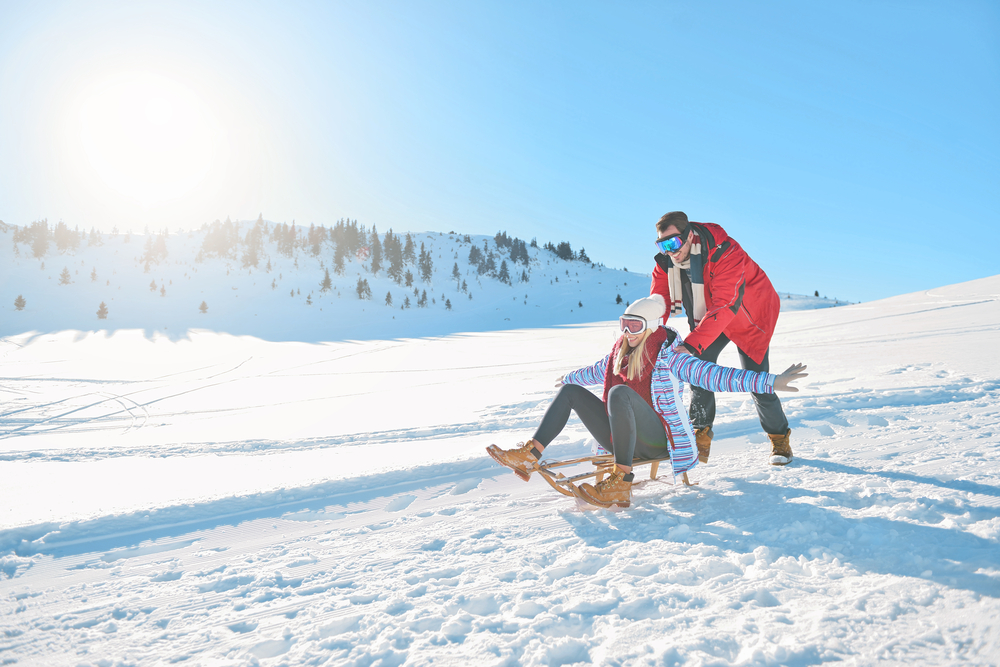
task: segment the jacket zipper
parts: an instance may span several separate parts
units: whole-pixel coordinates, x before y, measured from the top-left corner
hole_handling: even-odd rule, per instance
[[[744,301],[741,305],[741,308],[744,312],[749,322],[762,333],[766,333],[762,328],[758,326],[747,308]]]

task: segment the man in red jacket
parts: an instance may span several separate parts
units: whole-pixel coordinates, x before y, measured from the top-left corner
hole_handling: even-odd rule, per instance
[[[685,337],[685,346],[691,354],[701,359],[716,362],[721,351],[731,340],[735,343],[744,369],[767,372],[769,368],[768,351],[780,308],[780,299],[764,272],[720,226],[709,223],[690,222],[684,212],[676,211],[664,215],[656,224],[658,234],[656,264],[652,276],[651,294],[662,295],[667,305],[667,318],[684,310],[687,314],[691,333]],[[752,394],[762,427],[772,442],[771,464],[784,465],[791,461],[790,430],[779,399],[773,394]],[[694,428],[701,462],[708,460],[716,407],[714,392],[691,385],[692,397],[689,415]]]

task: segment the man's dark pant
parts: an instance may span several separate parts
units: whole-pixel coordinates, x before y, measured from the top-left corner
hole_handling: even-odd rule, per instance
[[[775,394],[762,394],[752,393],[762,428],[766,433],[774,435],[784,435],[788,429],[788,423],[778,398]],[[692,398],[689,413],[690,420],[695,429],[713,426],[716,413],[716,402],[714,392],[690,384]],[[707,348],[697,358],[715,363],[721,352],[730,341],[726,336],[720,334],[719,338]],[[769,348],[765,353],[761,364],[757,364],[742,350],[737,348],[743,369],[761,372],[769,372]]]

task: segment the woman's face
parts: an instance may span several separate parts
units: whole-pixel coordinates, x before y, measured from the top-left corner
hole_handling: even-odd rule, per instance
[[[640,332],[639,334],[633,334],[626,331],[624,335],[630,347],[634,347],[638,344],[641,339],[644,332]]]

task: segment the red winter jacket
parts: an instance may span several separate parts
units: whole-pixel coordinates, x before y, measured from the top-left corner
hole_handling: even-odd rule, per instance
[[[718,224],[690,223],[701,236],[704,275],[706,314],[691,333],[684,338],[684,342],[701,353],[723,333],[757,363],[761,363],[770,343],[780,309],[780,299],[765,273]],[[661,294],[669,305],[671,301],[666,271],[658,263],[652,274],[651,294]]]

